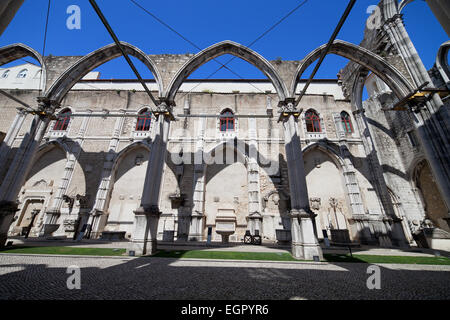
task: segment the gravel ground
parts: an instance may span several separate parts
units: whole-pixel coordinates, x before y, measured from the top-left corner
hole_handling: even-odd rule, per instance
[[[369,290],[366,285],[368,277],[367,264],[351,263],[259,262],[158,258],[112,258],[0,254],[0,299],[178,299],[235,299],[239,300],[254,299],[418,299],[450,299],[450,266],[379,264],[381,272],[381,289]],[[68,290],[66,283],[68,278],[67,267],[73,265],[79,266],[81,271],[81,289]]]

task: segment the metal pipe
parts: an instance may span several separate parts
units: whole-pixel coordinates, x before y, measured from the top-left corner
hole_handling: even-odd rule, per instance
[[[302,98],[306,92],[307,88],[308,88],[325,57],[329,50],[330,50],[331,46],[340,30],[349,14],[356,1],[357,0],[350,0],[350,1],[346,9],[333,33],[320,57],[320,58],[308,80],[299,96],[296,100],[294,105],[297,106]]]
[[[96,3],[95,0],[88,0],[101,20],[103,24],[111,36],[121,52],[127,62],[137,77],[139,81],[155,105],[156,107],[158,103],[151,93],[150,91],[131,60],[125,52],[117,37],[107,21],[105,17]]]

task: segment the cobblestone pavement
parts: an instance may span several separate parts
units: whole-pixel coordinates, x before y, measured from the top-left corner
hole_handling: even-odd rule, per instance
[[[367,264],[352,263],[258,262],[188,259],[156,258],[112,258],[0,254],[0,299],[191,299],[350,299],[450,299],[450,266],[380,264],[381,274],[381,290],[369,290],[366,285],[368,277]],[[81,271],[81,289],[67,290],[66,282],[70,274],[66,274],[67,266],[78,265]]]

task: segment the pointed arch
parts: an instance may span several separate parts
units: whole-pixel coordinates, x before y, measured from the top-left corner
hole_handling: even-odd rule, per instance
[[[236,152],[239,161],[243,163],[246,167],[247,166],[249,158],[246,150],[249,146],[245,143],[241,144],[240,143],[234,144],[234,139],[232,144],[230,141],[224,141],[220,142],[209,149],[209,151],[205,152],[205,159],[211,159],[211,158],[215,152],[221,151],[227,148],[229,148],[233,149],[233,152]],[[244,150],[242,148],[243,146]]]
[[[205,49],[198,53],[185,63],[178,71],[171,81],[164,96],[170,101],[174,100],[178,90],[183,82],[188,76],[202,65],[219,56],[227,54],[231,54],[248,62],[263,72],[269,79],[272,83],[279,97],[280,101],[284,101],[287,96],[288,91],[284,83],[275,68],[263,57],[254,51],[243,45],[242,45],[229,40],[217,43]]]
[[[445,42],[440,46],[440,47],[437,54],[435,63],[436,67],[441,75],[442,78],[447,86],[450,87],[450,69],[448,61],[448,55],[450,48],[450,40]]]
[[[144,148],[148,150],[146,151],[150,151],[150,146],[145,142],[141,141],[137,141],[129,145],[124,148],[119,152],[115,154],[113,161],[112,167],[112,171],[116,170],[122,159],[131,151],[138,148]]]
[[[364,48],[342,40],[335,40],[331,46],[328,54],[330,53],[338,55],[348,59],[371,71],[386,83],[396,95],[400,99],[412,91],[414,90],[408,80],[393,66],[381,57],[374,53]],[[311,52],[303,59],[297,69],[291,82],[290,91],[291,96],[294,97],[299,78],[301,77],[303,73],[314,61],[318,59],[326,47],[326,43]]]
[[[118,46],[114,43],[112,43],[96,50],[78,60],[62,74],[59,77],[51,86],[45,95],[48,99],[53,100],[59,103],[71,88],[85,75],[92,70],[105,63],[122,55],[122,54]],[[138,48],[125,42],[120,42],[122,47],[126,54],[133,56],[138,59],[147,66],[152,73],[158,86],[159,92],[159,96],[163,91],[163,85],[161,75],[154,62],[142,51]]]
[[[20,43],[17,43],[9,45],[0,48],[0,66],[8,63],[28,56],[33,58],[37,60],[41,66],[42,74],[42,82],[44,86],[43,90],[45,91],[47,89],[45,88],[47,73],[47,69],[43,57],[36,51],[30,47],[24,44]]]
[[[310,144],[303,148],[302,153],[305,156],[307,152],[315,150],[317,150],[321,151],[330,157],[330,158],[337,167],[341,171],[345,166],[344,160],[342,158],[338,153],[329,146],[323,143],[319,142],[315,142],[315,143]]]

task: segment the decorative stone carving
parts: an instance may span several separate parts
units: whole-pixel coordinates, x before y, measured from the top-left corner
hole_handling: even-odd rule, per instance
[[[138,154],[135,159],[135,165],[140,166],[143,162],[144,156],[142,154]]]
[[[33,185],[33,187],[48,187],[49,185],[44,179],[40,179],[42,180],[36,181]]]
[[[77,219],[72,218],[68,218],[63,220],[63,224],[65,232],[75,232],[76,227],[77,223]]]
[[[181,193],[179,188],[177,188],[176,191],[168,196],[171,201],[172,208],[176,209],[184,205],[186,197],[186,195]]]
[[[79,194],[77,194],[76,197],[77,202],[77,206],[81,208],[87,208],[88,204],[89,196],[87,195],[83,196]]]
[[[319,210],[320,208],[321,202],[321,198],[315,197],[311,197],[310,200],[310,206],[312,210]]]

